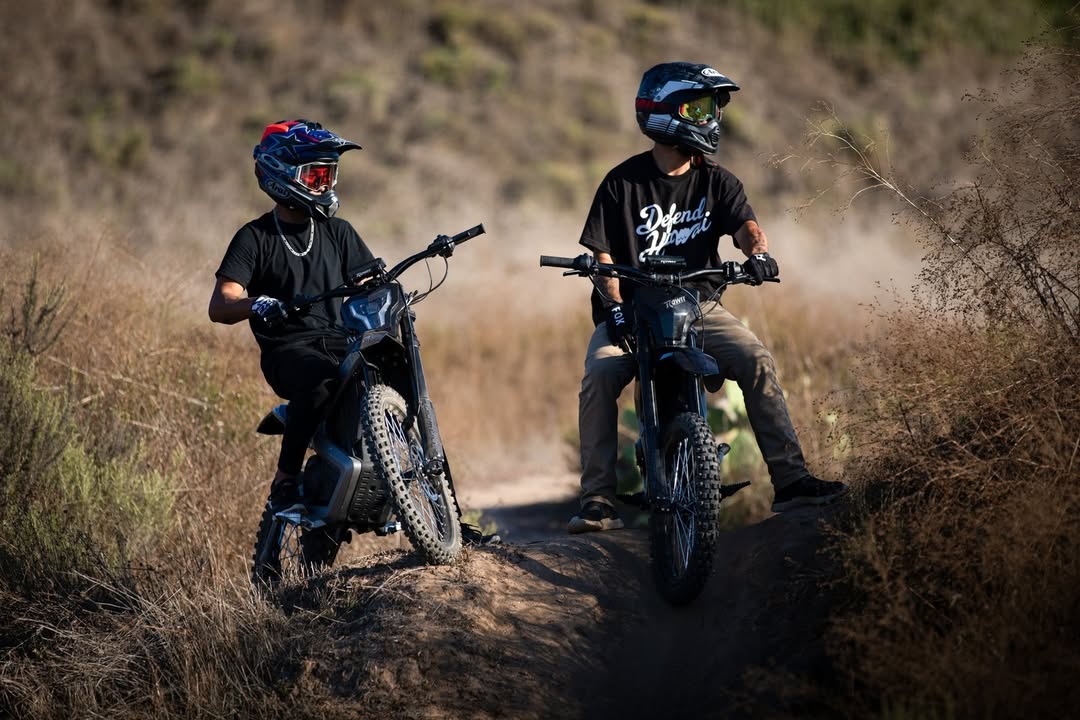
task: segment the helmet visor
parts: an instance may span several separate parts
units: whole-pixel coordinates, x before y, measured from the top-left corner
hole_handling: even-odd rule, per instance
[[[336,186],[337,168],[337,163],[307,163],[298,167],[296,179],[303,185],[312,191],[328,190]]]
[[[700,96],[676,106],[676,114],[685,121],[696,125],[704,125],[713,120],[719,119],[722,111],[715,96],[711,95]]]

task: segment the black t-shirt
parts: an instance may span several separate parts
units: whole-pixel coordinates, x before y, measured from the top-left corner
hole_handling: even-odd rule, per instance
[[[581,235],[580,243],[591,250],[610,254],[616,263],[640,267],[648,255],[684,256],[689,270],[718,267],[721,261],[718,248],[720,236],[734,234],[745,222],[756,218],[746,198],[742,183],[729,171],[704,158],[683,175],[670,176],[660,171],[651,152],[647,151],[628,159],[610,171],[598,188]],[[703,299],[711,295],[719,284],[718,280],[702,279],[687,284],[700,290]],[[599,294],[594,290],[592,297],[593,317],[597,325],[604,317]],[[622,282],[620,288],[624,300],[629,300],[634,290],[634,283]]]
[[[353,270],[374,257],[348,221],[338,218],[314,222],[314,237],[310,251],[301,257],[289,251],[284,242],[301,254],[308,247],[309,223],[297,225],[280,223],[285,240],[278,234],[272,211],[244,225],[234,236],[215,275],[244,285],[249,297],[268,296],[288,302],[298,295],[313,296],[342,285]],[[306,314],[290,319],[281,327],[269,329],[259,322],[250,321],[251,329],[264,353],[283,345],[342,332],[340,313],[341,298],[334,298],[313,306]]]

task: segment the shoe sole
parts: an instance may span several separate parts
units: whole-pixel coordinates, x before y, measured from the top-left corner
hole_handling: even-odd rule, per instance
[[[609,518],[598,521],[588,520],[576,516],[568,523],[568,534],[581,534],[581,533],[622,529],[624,525],[623,521],[618,518]]]
[[[772,507],[772,512],[782,512],[800,507],[817,506],[829,504],[842,497],[847,494],[848,489],[846,488],[835,493],[829,495],[817,497],[807,496],[799,496],[782,503],[774,503]]]

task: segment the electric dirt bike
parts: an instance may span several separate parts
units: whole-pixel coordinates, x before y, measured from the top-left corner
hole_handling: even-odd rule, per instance
[[[348,347],[339,368],[337,382],[312,442],[313,453],[306,461],[300,479],[306,512],[275,512],[268,501],[255,540],[252,576],[255,585],[273,585],[283,578],[304,577],[332,564],[342,543],[351,539],[351,532],[385,535],[402,529],[414,547],[431,563],[446,564],[458,557],[462,544],[462,532],[452,480],[422,366],[412,306],[434,291],[406,293],[397,277],[417,262],[439,256],[448,259],[457,245],[484,232],[481,224],[452,237],[439,236],[426,249],[407,258],[388,271],[382,258],[374,259],[352,273],[348,283],[316,297],[294,300],[288,310],[295,314],[329,298],[344,298],[339,311]],[[265,434],[283,434],[288,405],[279,405],[263,418],[256,431]]]
[[[724,443],[717,444],[707,422],[706,390],[719,390],[724,376],[715,359],[702,351],[702,315],[698,290],[683,286],[688,281],[709,276],[721,280],[717,293],[728,285],[753,282],[737,262],[724,262],[720,267],[687,272],[685,259],[677,256],[652,256],[640,267],[599,263],[588,253],[574,258],[541,256],[539,265],[569,269],[564,275],[601,276],[631,281],[637,285],[629,306],[636,320],[635,333],[627,348],[637,361],[637,399],[640,433],[635,447],[637,464],[644,482],[641,494],[623,498],[649,511],[650,548],[655,583],[664,598],[675,605],[691,602],[705,586],[718,541],[720,503],[750,483],[721,484],[721,462],[730,448]]]

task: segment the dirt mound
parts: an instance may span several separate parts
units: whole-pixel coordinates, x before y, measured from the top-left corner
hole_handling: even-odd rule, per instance
[[[726,717],[795,712],[789,694],[777,694],[775,680],[785,673],[800,676],[826,667],[819,640],[827,608],[814,592],[812,578],[821,573],[821,514],[810,510],[777,516],[724,535],[716,568],[702,596],[687,608],[666,606],[651,586],[647,530],[636,529],[582,536],[558,536],[525,544],[474,548],[454,567],[426,567],[404,551],[384,552],[328,574],[281,597],[286,606],[309,616],[313,641],[308,657],[288,663],[280,681],[306,708],[371,717],[437,718]]]

